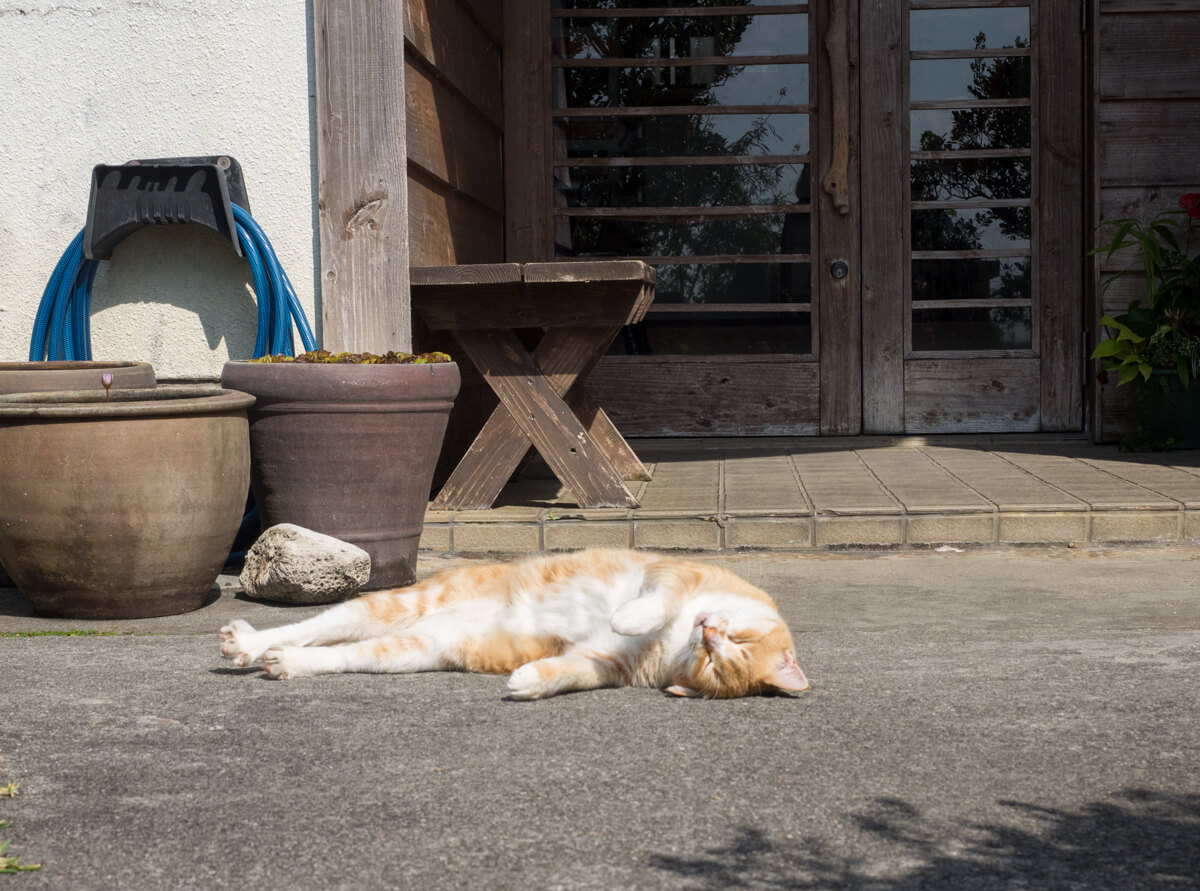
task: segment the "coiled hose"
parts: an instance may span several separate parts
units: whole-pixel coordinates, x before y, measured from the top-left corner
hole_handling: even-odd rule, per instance
[[[92,360],[89,319],[92,284],[100,262],[84,258],[82,229],[61,257],[45,288],[34,324],[29,356],[30,361],[53,360]],[[266,234],[246,210],[232,204],[239,244],[250,266],[258,306],[258,322],[253,358],[258,358],[268,353],[292,355],[294,351],[293,322],[307,351],[316,349],[315,338],[288,276],[282,268]]]
[[[92,359],[89,317],[92,285],[100,262],[83,256],[83,233],[82,229],[62,255],[45,288],[34,323],[29,356],[30,361],[57,360],[75,361]],[[232,207],[239,245],[250,266],[258,309],[258,320],[253,359],[269,354],[294,355],[293,323],[306,350],[316,350],[315,338],[294,289],[264,231],[245,209],[234,203]],[[230,562],[242,559],[259,531],[258,515],[251,492],[243,520],[230,555]]]

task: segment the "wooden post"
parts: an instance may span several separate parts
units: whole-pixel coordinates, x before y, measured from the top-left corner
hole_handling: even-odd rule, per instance
[[[504,23],[505,30],[503,60],[506,204],[506,259],[515,262],[544,261],[554,257],[552,204],[554,199],[550,161],[551,151],[548,115],[552,102],[547,46],[550,36],[550,0],[506,0]]]
[[[320,241],[322,341],[326,349],[360,351],[411,350],[412,334],[409,283],[408,213],[403,44],[403,0],[313,0]]]

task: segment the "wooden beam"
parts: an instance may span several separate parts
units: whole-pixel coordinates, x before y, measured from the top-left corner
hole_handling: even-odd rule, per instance
[[[412,333],[409,287],[408,218],[402,0],[313,0],[320,243],[322,342],[328,349],[380,352],[411,349]]]
[[[1084,278],[1086,270],[1084,233],[1084,143],[1083,118],[1084,74],[1083,38],[1079,29],[1079,11],[1063,3],[1038,6],[1037,28],[1041,45],[1035,82],[1039,101],[1036,204],[1038,236],[1037,274],[1041,318],[1035,321],[1034,332],[1041,345],[1041,431],[1073,431],[1083,429],[1084,415],[1082,375],[1087,364],[1081,332],[1088,327],[1084,320]]]
[[[552,102],[548,44],[549,34],[550,0],[508,0],[505,5],[503,62],[506,208],[506,260],[522,262],[550,260],[554,255],[552,206],[553,202],[549,118]]]
[[[861,5],[860,33],[864,44],[884,50],[864,54],[859,63],[862,89],[860,131],[862,142],[861,189],[870,195],[870,212],[862,215],[863,242],[871,247],[861,252],[863,349],[862,354],[864,434],[904,433],[904,374],[905,340],[910,282],[909,265],[910,192],[908,145],[909,114],[896,114],[895,109],[904,109],[909,96],[909,67],[902,57],[908,45],[908,13],[901,5],[885,0],[872,0]]]

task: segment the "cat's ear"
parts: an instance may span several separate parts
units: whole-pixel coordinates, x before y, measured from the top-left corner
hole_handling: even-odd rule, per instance
[[[797,693],[808,690],[810,686],[808,679],[798,665],[793,653],[788,649],[783,655],[771,673],[765,679],[766,683],[784,692]]]
[[[690,688],[678,685],[672,685],[664,689],[664,692],[674,696],[695,698],[700,696],[699,692]]]

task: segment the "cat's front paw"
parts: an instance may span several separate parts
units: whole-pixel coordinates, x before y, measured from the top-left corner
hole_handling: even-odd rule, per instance
[[[542,678],[537,666],[533,663],[527,663],[513,671],[508,680],[507,684],[509,695],[513,700],[532,700],[544,697],[549,691],[548,686]]]
[[[257,632],[247,621],[236,619],[229,624],[222,627],[219,632],[220,650],[224,658],[234,660],[238,666],[246,666],[256,660],[261,653],[254,652],[251,639]]]
[[[649,598],[637,598],[627,602],[617,609],[611,618],[611,627],[616,633],[627,636],[641,636],[657,632],[665,626],[667,618],[660,604]]]

